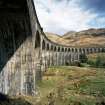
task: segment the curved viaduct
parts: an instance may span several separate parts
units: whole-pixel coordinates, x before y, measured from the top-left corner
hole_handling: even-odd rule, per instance
[[[36,91],[36,85],[38,80],[41,80],[42,75],[42,71],[44,71],[50,66],[66,65],[67,63],[70,64],[70,63],[75,61],[76,60],[80,61],[80,55],[83,54],[97,53],[101,52],[105,52],[105,48],[101,47],[102,48],[91,47],[83,48],[79,48],[61,45],[62,44],[55,43],[48,39],[44,33],[42,27],[41,27],[37,17],[34,5],[33,0],[1,0],[0,3],[0,92],[7,94],[14,95],[20,95],[18,94],[27,95],[35,95]]]

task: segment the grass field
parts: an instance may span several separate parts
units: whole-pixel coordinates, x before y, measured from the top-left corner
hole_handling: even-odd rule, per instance
[[[37,90],[38,92],[36,97],[23,97],[19,99],[23,99],[24,103],[26,101],[27,104],[10,104],[13,105],[105,105],[100,103],[104,103],[105,91],[105,69],[86,67],[81,67],[67,66],[63,66],[61,67],[55,67],[49,68],[47,72],[45,72],[43,77],[43,81],[39,83],[38,84]],[[0,104],[1,105],[10,105],[8,104]]]
[[[94,68],[84,67],[83,68],[77,67],[71,67],[67,66],[69,67],[59,67],[49,68],[49,69],[44,75],[42,83],[39,83],[39,89],[40,97],[41,101],[40,102],[39,101],[40,105],[95,105],[98,103],[104,102],[105,90],[105,69]],[[51,103],[53,104],[50,104]]]

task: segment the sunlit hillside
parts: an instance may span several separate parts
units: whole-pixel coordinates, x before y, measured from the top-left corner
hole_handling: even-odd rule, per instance
[[[74,46],[78,47],[82,46],[80,47],[88,46],[86,47],[91,46],[98,46],[96,47],[101,46],[105,46],[105,29],[88,29],[90,30],[86,30],[78,32],[68,32],[62,36],[59,37],[59,36],[55,34],[47,33],[46,36],[53,41],[59,43],[64,44],[70,46]]]

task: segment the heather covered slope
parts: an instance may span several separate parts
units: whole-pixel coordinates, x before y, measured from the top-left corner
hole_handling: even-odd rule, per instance
[[[58,43],[64,44],[70,46],[84,47],[84,46],[86,47],[91,46],[95,46],[93,47],[98,46],[105,46],[105,29],[103,28],[104,29],[100,28],[102,29],[90,29],[78,32],[76,32],[72,31],[68,32],[62,36],[59,36],[55,34],[47,33],[46,36],[51,40]]]

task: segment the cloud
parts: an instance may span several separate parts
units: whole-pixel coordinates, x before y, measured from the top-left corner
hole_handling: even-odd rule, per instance
[[[79,3],[84,10],[91,10],[91,12],[94,12],[98,14],[102,14],[103,15],[104,14],[105,16],[105,0],[78,0],[77,2]]]
[[[100,24],[100,26],[103,26],[103,21],[105,20],[103,16],[103,20],[102,21],[100,17],[99,17],[97,13],[91,11],[93,10],[88,8],[86,10],[86,7],[84,11],[84,7],[80,6],[84,4],[82,1],[83,0],[77,0],[80,2],[76,3],[78,1],[76,0],[45,0],[47,1],[41,0],[35,0],[35,4],[37,13],[40,23],[43,28],[45,32],[51,32],[59,34],[63,34],[68,31],[72,31],[73,30],[78,31],[86,29],[93,27],[100,27],[96,25],[98,24]],[[88,3],[86,6],[88,7]],[[86,1],[91,1],[89,0],[88,0]],[[97,1],[99,0],[95,0]],[[89,5],[90,7],[90,4]],[[93,21],[95,22],[92,22]],[[97,24],[96,23],[97,21]]]

